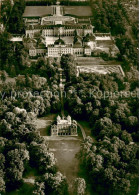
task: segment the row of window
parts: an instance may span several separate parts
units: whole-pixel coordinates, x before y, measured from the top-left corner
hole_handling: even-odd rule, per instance
[[[49,49],[50,52],[60,52],[58,51],[65,52],[65,51],[68,52],[72,52],[72,48],[66,49],[67,48],[63,49],[62,49],[52,48],[54,49]]]
[[[43,35],[48,36],[53,36],[58,35],[58,33],[54,33],[53,30],[48,30],[44,32]],[[66,31],[62,33],[59,34],[62,34],[64,36],[73,36],[74,35],[74,31]],[[32,33],[26,33],[26,36],[30,35],[28,36],[31,38],[33,38],[34,34]],[[80,34],[82,37],[83,33],[84,32],[79,32],[79,36]],[[86,35],[88,32],[85,32]]]
[[[67,30],[63,30],[63,34],[74,34],[75,29],[69,30],[68,28]],[[82,34],[84,32],[87,34],[87,33],[91,34],[92,32],[92,30],[87,30],[83,31],[82,29],[78,30],[77,29],[77,33]],[[44,31],[43,30],[43,34],[45,34],[46,35],[54,32],[53,29],[48,29]],[[58,31],[54,31],[57,32],[58,34]],[[62,32],[61,30],[60,32]]]

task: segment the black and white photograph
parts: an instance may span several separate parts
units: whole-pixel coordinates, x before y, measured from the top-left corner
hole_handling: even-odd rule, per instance
[[[139,195],[139,98],[139,46],[138,42],[139,34],[139,4],[138,0],[0,0],[0,195]]]

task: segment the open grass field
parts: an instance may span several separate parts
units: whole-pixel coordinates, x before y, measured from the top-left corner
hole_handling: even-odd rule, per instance
[[[80,147],[81,141],[77,139],[78,140],[53,140],[49,141],[49,145],[50,151],[52,151],[57,159],[57,163],[59,170],[60,171],[66,176],[69,184],[71,185],[73,180],[77,177],[78,177],[79,169],[79,161],[77,157],[76,156],[80,150]]]
[[[64,14],[74,15],[79,16],[89,16],[87,17],[92,16],[92,14],[91,7],[89,6],[64,6]]]
[[[119,65],[120,62],[116,61],[113,60],[113,61],[108,60],[110,61],[105,61],[100,57],[77,57],[77,60],[76,61],[78,65],[79,66],[86,65],[84,66],[91,65]]]
[[[24,17],[41,17],[47,15],[52,15],[53,11],[52,12],[52,7],[50,6],[26,6],[23,16]],[[91,7],[87,6],[64,6],[64,14],[71,15],[80,16],[84,16],[88,17],[93,15],[92,14]]]
[[[24,17],[34,17],[32,16],[40,17],[46,15],[52,14],[52,8],[49,6],[26,6],[23,16]]]
[[[52,151],[57,159],[57,165],[60,172],[67,177],[67,181],[69,186],[69,193],[70,195],[74,195],[76,194],[72,193],[73,186],[73,182],[75,178],[80,177],[84,178],[86,180],[87,184],[86,192],[85,195],[98,195],[98,194],[92,191],[91,185],[88,179],[88,175],[87,175],[85,170],[80,163],[80,161],[78,157],[80,149],[80,144],[83,141],[77,138],[76,140],[51,140],[49,141],[49,145],[50,151]]]
[[[35,122],[36,128],[40,131],[40,135],[43,136],[49,136],[50,134],[50,127],[53,122],[56,118],[56,116],[59,114],[50,114],[44,117],[38,118]]]

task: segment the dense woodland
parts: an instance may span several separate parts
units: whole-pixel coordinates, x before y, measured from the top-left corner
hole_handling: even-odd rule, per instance
[[[139,138],[138,135],[138,98],[136,88],[138,85],[138,76],[134,74],[134,82],[128,79],[128,73],[126,78],[116,74],[107,75],[91,74],[80,74],[80,77],[75,77],[74,65],[72,56],[63,56],[61,60],[64,64],[66,76],[69,81],[66,85],[66,88],[68,96],[65,100],[65,108],[72,116],[78,120],[85,120],[89,122],[92,129],[91,133],[93,137],[95,136],[96,141],[89,136],[82,145],[80,156],[83,166],[86,165],[86,170],[90,179],[93,188],[99,194],[136,194],[137,176],[136,174],[138,169],[137,165],[138,153],[138,147],[136,144]],[[126,94],[127,90],[137,95],[133,97]],[[116,91],[124,95],[112,96]],[[109,91],[112,94],[108,94]]]
[[[137,141],[137,136],[138,126],[137,128],[138,120],[138,110],[136,109],[138,101],[137,89],[138,85],[138,77],[135,71],[134,74],[134,82],[130,77],[128,73],[126,78],[116,74],[107,75],[91,74],[80,74],[80,77],[75,77],[75,73],[73,70],[74,65],[72,66],[70,65],[73,58],[72,56],[68,56],[68,61],[67,56],[63,56],[62,62],[66,61],[67,66],[71,67],[67,70],[64,71],[70,76],[69,83],[66,84],[66,89],[69,97],[65,101],[65,106],[74,117],[81,118],[86,118],[92,126],[99,118],[107,117],[111,119],[115,124],[120,124],[120,128],[124,130],[126,129],[129,133],[133,133],[133,137],[135,138],[135,141]],[[124,95],[114,96],[115,91],[120,92]],[[132,92],[135,96],[125,94],[128,91]],[[92,129],[93,135],[96,131]],[[106,93],[111,91],[111,94]],[[67,76],[67,81],[69,78],[69,76]]]
[[[137,21],[131,22],[129,16],[128,12],[125,8],[123,1],[119,0],[114,1],[112,0],[105,0],[101,1],[91,0],[92,14],[93,14],[92,23],[95,27],[95,31],[100,32],[111,32],[112,35],[115,36],[115,41],[120,51],[120,55],[118,56],[119,60],[122,60],[122,65],[125,71],[129,71],[132,66],[137,66],[138,64],[138,57],[137,52],[138,54],[137,47],[138,47],[137,40],[137,30],[138,26],[137,25]],[[128,29],[132,27],[133,31]]]
[[[138,140],[138,109],[137,111],[138,100],[138,96],[129,97],[125,96],[112,98],[97,95],[97,93],[102,94],[106,91],[114,92],[117,91],[124,91],[128,90],[136,93],[136,86],[124,80],[128,79],[115,74],[109,75],[83,74],[76,78],[74,68],[74,60],[73,56],[67,55],[62,57],[60,65],[64,66],[65,75],[68,81],[65,88],[68,95],[65,101],[65,109],[70,113],[73,118],[88,121],[92,130],[89,134],[95,138],[95,142],[91,137],[86,139],[82,146],[80,157],[83,164],[89,174],[90,180],[93,190],[105,195],[105,186],[102,185],[107,182],[107,194],[114,192],[119,194],[131,192],[131,187],[136,184],[137,172],[137,147],[136,143]],[[40,58],[37,64],[32,65],[28,70],[28,75],[24,76],[17,76],[15,84],[8,84],[3,81],[1,92],[3,98],[0,103],[0,116],[1,120],[0,127],[2,164],[1,169],[2,174],[1,181],[2,185],[1,192],[13,189],[18,188],[22,185],[24,173],[30,168],[38,167],[38,175],[44,175],[37,178],[33,194],[40,192],[46,194],[50,192],[61,194],[67,194],[67,188],[66,179],[62,174],[58,172],[56,165],[56,160],[48,148],[44,140],[40,135],[33,123],[36,117],[43,116],[50,113],[59,112],[61,108],[61,104],[59,95],[54,95],[59,89],[59,79],[57,67],[60,66],[54,61],[49,61],[46,63],[43,58]],[[58,186],[52,187],[58,178],[62,182]],[[96,91],[96,96],[92,95],[92,91]],[[102,172],[105,177],[101,178]],[[18,166],[14,163],[18,161]],[[8,180],[12,178],[12,183]],[[15,92],[20,92],[19,94]]]
[[[49,152],[48,144],[39,133],[36,128],[33,121],[37,119],[35,117],[44,116],[49,113],[60,112],[60,97],[51,95],[50,93],[55,93],[58,89],[58,81],[57,74],[53,77],[49,77],[51,73],[49,72],[49,76],[46,76],[49,66],[51,71],[57,71],[57,67],[54,61],[48,64],[44,64],[43,71],[47,67],[45,77],[35,75],[30,73],[29,75],[24,76],[17,76],[15,84],[5,83],[3,78],[3,83],[1,86],[1,94],[5,94],[0,102],[0,117],[1,121],[0,126],[0,139],[1,160],[2,158],[0,169],[1,173],[0,182],[0,192],[2,193],[10,191],[16,189],[20,188],[23,184],[23,179],[24,175],[28,170],[33,168],[37,169],[37,177],[35,185],[32,190],[31,194],[62,194],[68,195],[66,178],[59,172],[56,166],[56,160],[53,153]],[[39,59],[38,65],[45,63],[43,59]],[[32,72],[38,72],[36,71],[32,69]],[[41,72],[37,74],[41,74]]]
[[[93,16],[92,22],[96,28],[95,31],[106,32],[110,31],[116,38],[116,43],[120,50],[120,56],[117,57],[122,63],[126,75],[125,77],[115,74],[108,75],[90,74],[81,74],[76,78],[76,66],[74,57],[70,55],[63,55],[59,63],[54,59],[45,60],[41,57],[35,62],[30,62],[25,42],[28,40],[24,40],[24,44],[10,42],[11,33],[24,33],[24,25],[22,19],[22,14],[24,10],[25,2],[16,0],[13,6],[7,1],[4,2],[2,12],[2,21],[5,25],[5,31],[0,33],[0,70],[4,71],[1,73],[0,96],[1,94],[0,104],[0,193],[4,194],[14,189],[18,189],[22,186],[24,176],[28,169],[36,168],[39,172],[33,188],[31,194],[53,194],[68,195],[68,185],[65,177],[58,170],[55,157],[49,150],[46,142],[40,135],[33,123],[36,118],[47,114],[60,112],[61,108],[61,104],[59,95],[52,95],[59,90],[59,77],[58,68],[61,63],[67,81],[65,87],[68,96],[64,100],[65,109],[74,118],[78,120],[86,120],[90,125],[91,130],[90,135],[82,144],[79,156],[82,166],[86,169],[86,173],[89,178],[90,184],[93,190],[99,194],[119,195],[124,194],[136,194],[137,187],[138,133],[138,98],[137,94],[138,80],[137,72],[136,68],[137,64],[136,41],[136,33],[131,37],[127,32],[127,20],[128,14],[124,16],[124,8],[119,0],[115,3],[111,0],[95,1],[91,1]],[[85,181],[81,178],[77,178],[75,182],[74,194],[80,194],[85,187]],[[15,77],[15,83],[6,83],[6,76],[5,70],[10,76]],[[104,96],[105,92],[115,93],[116,91],[125,95],[113,97]],[[127,90],[135,94],[134,96],[126,95]]]
[[[3,24],[4,24],[6,29],[9,33],[18,34],[23,34],[24,32],[24,24],[22,16],[24,12],[25,6],[25,0],[13,0],[14,4],[11,4],[9,0],[5,0],[2,4],[1,11],[1,17],[2,15],[1,20]]]

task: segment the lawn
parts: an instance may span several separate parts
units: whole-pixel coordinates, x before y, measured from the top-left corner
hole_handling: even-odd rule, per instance
[[[78,57],[76,61],[79,67],[80,66],[85,66],[92,65],[92,66],[96,65],[94,66],[99,65],[118,65],[122,62],[112,60],[111,62],[111,60],[107,61],[105,61],[100,57]]]
[[[38,118],[35,122],[36,128],[40,131],[40,135],[43,136],[49,136],[50,134],[50,127],[52,123],[53,123],[56,118],[57,114],[48,114],[50,115],[46,115],[45,117]]]
[[[84,16],[89,16],[87,17],[92,16],[92,14],[91,7],[89,6],[64,6],[64,13],[69,15]]]
[[[52,7],[48,6],[26,6],[23,16],[24,17],[34,17],[32,16],[40,17],[46,15],[52,14]]]
[[[70,186],[69,188],[70,190],[72,186],[71,185],[73,180],[77,177],[78,177],[79,169],[79,160],[76,156],[80,150],[80,146],[81,142],[78,138],[77,140],[49,140],[49,145],[50,151],[52,151],[57,159],[57,164],[59,171],[61,171],[67,178],[67,180]]]
[[[98,194],[92,191],[92,188],[90,183],[88,179],[88,175],[86,172],[84,167],[82,166],[81,165],[78,156],[80,149],[80,145],[82,141],[82,140],[79,139],[77,137],[76,140],[49,140],[49,145],[50,151],[52,151],[57,159],[57,163],[58,169],[61,173],[67,177],[67,181],[69,186],[69,194],[72,195],[73,195],[72,191],[73,187],[73,182],[75,178],[80,177],[84,178],[86,180],[87,184],[86,195],[92,195],[90,194],[98,195]]]
[[[47,15],[51,15],[53,14],[52,7],[50,6],[26,6],[23,16],[24,17],[32,17],[36,16],[37,17],[41,17]],[[71,15],[81,16],[85,16],[87,17],[92,16],[92,14],[91,7],[89,6],[64,6],[64,14]]]

